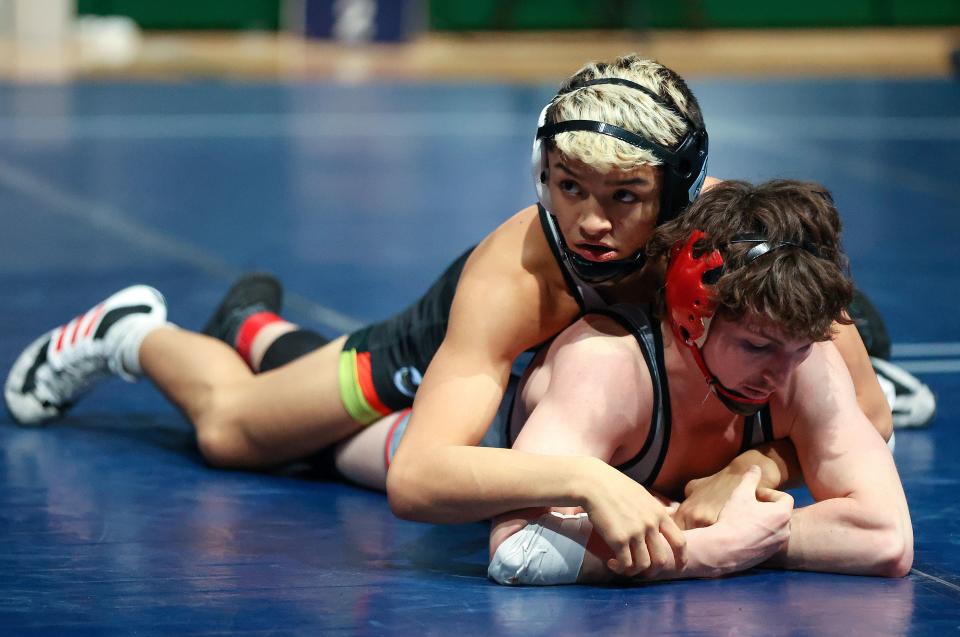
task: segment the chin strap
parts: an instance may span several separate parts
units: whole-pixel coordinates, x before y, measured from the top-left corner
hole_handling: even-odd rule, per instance
[[[747,416],[755,414],[767,404],[768,399],[751,399],[722,385],[714,374],[708,368],[703,357],[701,349],[694,343],[683,342],[685,346],[690,350],[696,363],[708,385],[720,401],[729,409],[738,415]]]
[[[556,235],[560,249],[576,276],[586,283],[592,285],[604,284],[609,285],[617,283],[628,275],[641,269],[646,264],[646,255],[642,248],[629,257],[607,262],[591,262],[570,249],[563,234],[560,230],[558,222],[554,214],[539,204],[542,209],[546,212],[549,223]]]

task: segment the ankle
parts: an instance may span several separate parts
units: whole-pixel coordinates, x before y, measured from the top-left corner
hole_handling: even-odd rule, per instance
[[[248,315],[238,327],[235,339],[233,344],[235,349],[254,372],[258,371],[263,354],[274,340],[284,333],[297,329],[297,326],[285,320],[275,313],[267,311],[262,311]]]
[[[248,363],[254,372],[260,372],[265,354],[278,339],[286,334],[299,330],[299,326],[293,323],[284,320],[280,320],[265,325],[256,335],[250,348]]]
[[[114,372],[129,382],[135,382],[144,375],[143,367],[141,363],[141,351],[145,342],[150,335],[159,330],[179,329],[175,324],[168,322],[158,324],[147,319],[147,316],[130,327],[119,346],[117,356],[111,366]]]

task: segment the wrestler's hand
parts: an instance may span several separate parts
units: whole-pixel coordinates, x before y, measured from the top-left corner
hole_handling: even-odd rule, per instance
[[[668,509],[642,486],[620,472],[604,463],[605,468],[590,480],[590,485],[583,508],[588,514],[595,531],[612,551],[613,557],[607,561],[607,567],[617,574],[630,577],[642,572],[651,578],[668,564],[685,565],[687,561],[686,542],[682,532],[673,520]]]
[[[744,474],[732,466],[729,466],[710,476],[689,481],[685,487],[684,494],[685,498],[674,515],[674,520],[681,529],[685,530],[704,527],[715,524],[719,518],[722,509],[727,503],[735,489],[740,485]]]
[[[768,559],[780,550],[790,538],[790,521],[793,508],[793,498],[789,494],[771,489],[758,488],[761,475],[759,467],[753,465],[744,476],[721,511],[715,530],[721,532],[722,542],[717,543],[718,552],[715,557],[715,565],[723,574],[747,569]]]

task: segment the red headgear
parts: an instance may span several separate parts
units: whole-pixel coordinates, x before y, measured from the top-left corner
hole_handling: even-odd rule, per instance
[[[671,248],[671,259],[666,273],[665,292],[666,308],[671,328],[678,341],[688,347],[707,382],[725,405],[738,413],[746,415],[755,413],[768,399],[751,399],[724,387],[706,365],[700,348],[706,340],[711,320],[716,310],[716,301],[704,279],[706,273],[723,267],[724,263],[721,253],[715,249],[694,257],[694,244],[706,236],[703,231],[694,230],[685,243],[678,242]]]

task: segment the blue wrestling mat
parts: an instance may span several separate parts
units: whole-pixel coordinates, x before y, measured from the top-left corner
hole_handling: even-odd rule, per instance
[[[857,284],[869,294],[890,324],[896,357],[937,392],[940,411],[931,429],[897,432],[896,458],[912,510],[916,542],[914,572],[900,580],[757,570],[732,578],[624,587],[502,588],[485,580],[487,525],[433,526],[396,520],[381,494],[305,476],[215,471],[202,464],[188,425],[146,382],[133,387],[114,380],[97,389],[62,422],[42,430],[18,428],[4,413],[0,434],[0,634],[14,636],[157,635],[647,635],[942,635],[960,632],[960,318],[957,311],[960,232],[960,84],[950,80],[695,81],[711,135],[711,175],[758,180],[778,176],[820,180],[833,190],[846,224],[845,240]],[[332,336],[400,309],[421,292],[449,261],[534,198],[527,162],[535,118],[552,87],[373,84],[267,85],[208,81],[167,83],[80,83],[58,86],[0,85],[0,289],[2,293],[0,363],[5,373],[22,346],[122,286],[145,281],[165,292],[172,321],[197,330],[234,276],[250,268],[274,270],[288,286],[290,317]]]

